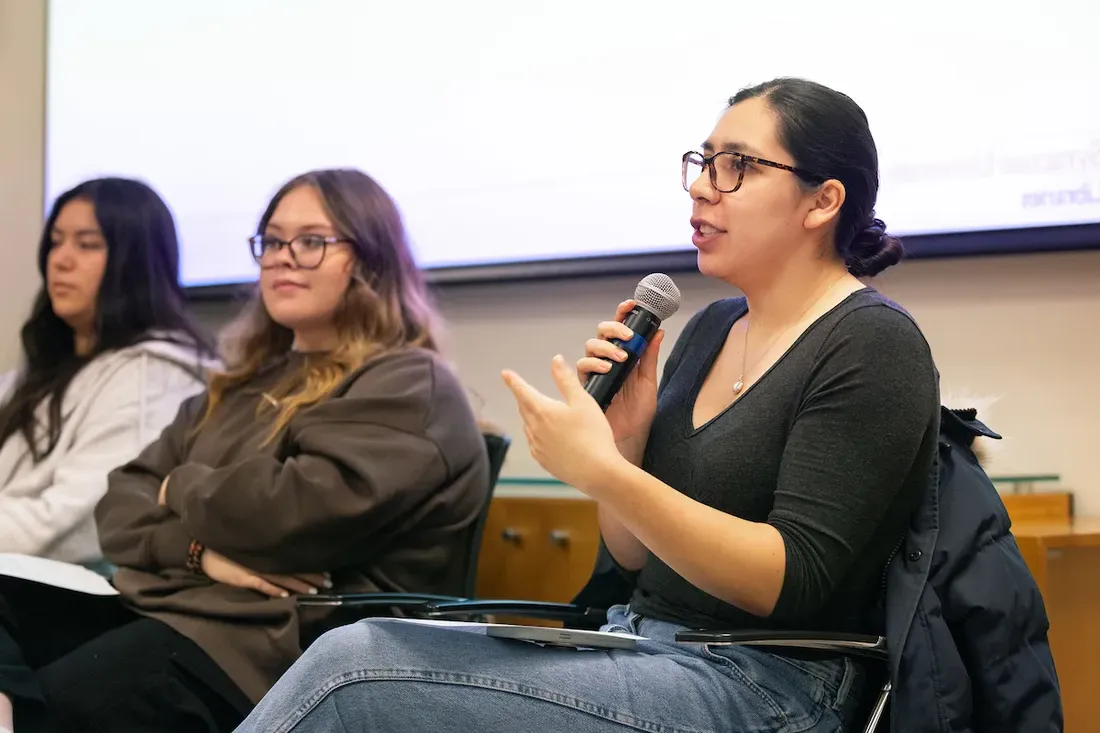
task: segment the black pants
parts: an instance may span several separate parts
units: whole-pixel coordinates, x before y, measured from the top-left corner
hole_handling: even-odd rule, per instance
[[[54,733],[77,731],[104,733],[230,733],[249,712],[252,704],[220,668],[195,644],[160,621],[138,616],[124,607],[117,597],[98,597],[0,576],[0,691],[14,700],[16,733]]]

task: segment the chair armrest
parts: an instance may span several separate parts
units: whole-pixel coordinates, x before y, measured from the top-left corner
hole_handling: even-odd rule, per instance
[[[433,603],[447,603],[465,601],[463,597],[446,595],[415,593],[390,592],[332,593],[298,596],[297,606],[323,606],[353,608],[386,607],[418,607]]]
[[[582,622],[589,626],[598,627],[606,622],[606,610],[563,603],[510,600],[488,600],[479,599],[432,603],[426,610],[426,615],[430,618],[449,618],[473,615],[510,615],[577,623]]]
[[[834,652],[859,655],[885,660],[888,655],[886,641],[882,636],[837,632],[789,631],[762,630],[758,631],[698,631],[679,631],[674,638],[679,643],[701,643],[709,645],[736,645],[770,647],[781,647]]]

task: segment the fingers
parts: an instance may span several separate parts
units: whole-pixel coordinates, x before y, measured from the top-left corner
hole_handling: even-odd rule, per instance
[[[625,361],[628,355],[625,350],[607,340],[596,338],[592,338],[585,342],[586,357],[595,357],[617,361]]]
[[[319,582],[315,584],[307,582],[296,576],[286,575],[264,575],[264,579],[276,586],[296,594],[314,595],[318,592],[318,588],[323,586],[323,581]]]
[[[659,355],[660,348],[663,343],[663,340],[665,336],[665,331],[659,328],[657,332],[654,336],[647,350],[652,352],[652,357],[655,361]]]
[[[538,392],[517,374],[510,370],[503,370],[502,376],[507,386],[513,393],[521,419],[526,427],[533,418],[535,399],[534,394]]]
[[[626,341],[633,337],[633,331],[621,322],[617,321],[603,321],[597,325],[597,338],[607,340],[615,338]]]
[[[543,404],[549,399],[528,383],[513,370],[502,370],[502,376],[506,384],[513,393],[521,413],[526,418],[529,413]]]
[[[508,368],[501,372],[502,379],[510,390],[516,400],[520,410],[522,412],[530,400],[530,393],[533,389],[518,374]]]
[[[333,585],[330,574],[326,573],[318,573],[296,574],[296,577],[314,587],[318,588],[331,589]]]
[[[620,338],[625,340],[632,337],[633,332],[622,323],[625,318],[635,306],[635,301],[632,299],[628,299],[617,306],[616,312],[614,320],[604,321],[598,324],[597,329],[597,335],[599,339]]]
[[[607,340],[593,338],[586,341],[586,356],[578,360],[576,364],[577,377],[583,382],[590,373],[607,373],[611,368],[611,362],[624,362],[628,357],[627,352]]]
[[[590,374],[597,373],[605,373],[611,370],[612,364],[605,359],[593,357],[583,357],[576,362],[576,371],[578,379],[584,382]]]
[[[568,404],[575,404],[576,400],[584,398],[592,399],[585,391],[575,372],[569,367],[564,357],[559,354],[554,357],[551,364],[551,370],[552,376],[559,391]]]
[[[244,586],[269,596],[280,598],[285,598],[289,596],[289,592],[285,589],[277,586],[262,577],[254,575],[246,576],[246,583]]]
[[[639,368],[648,375],[651,369],[655,375],[661,345],[665,334],[664,329],[659,329],[653,337],[640,359]]]
[[[627,353],[610,341],[614,338],[625,342],[634,336],[633,331],[621,322],[635,306],[635,300],[629,299],[619,304],[616,310],[615,320],[600,322],[597,326],[597,337],[587,340],[585,346],[586,355],[576,362],[576,371],[578,379],[582,382],[592,373],[607,373],[612,365],[607,361],[620,362],[625,361],[628,357]]]

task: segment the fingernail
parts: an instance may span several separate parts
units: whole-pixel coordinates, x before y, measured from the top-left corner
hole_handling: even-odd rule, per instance
[[[281,594],[282,599],[283,598],[287,598],[289,595],[289,593],[288,592],[284,590]]]
[[[309,592],[310,595],[315,595],[318,593],[318,589],[314,587],[310,587]]]
[[[333,583],[330,579],[326,578],[323,584],[326,589],[330,589],[333,587]]]
[[[625,350],[619,349],[616,353],[617,358],[621,360],[626,360],[628,356],[627,352]]]

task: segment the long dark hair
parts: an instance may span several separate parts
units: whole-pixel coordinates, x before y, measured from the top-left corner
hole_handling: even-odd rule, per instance
[[[873,276],[902,259],[904,250],[900,240],[886,233],[886,225],[874,213],[879,184],[879,171],[877,150],[866,115],[860,106],[847,95],[815,82],[797,78],[779,78],[740,91],[729,100],[730,106],[751,98],[762,97],[778,117],[778,139],[794,160],[795,166],[818,175],[814,178],[800,177],[806,186],[816,186],[828,179],[836,179],[844,185],[846,194],[835,232],[835,249],[855,276]]]
[[[285,195],[302,186],[312,187],[318,194],[336,230],[349,241],[357,261],[356,273],[334,318],[340,338],[339,346],[325,357],[312,360],[307,374],[274,387],[273,394],[280,399],[281,408],[275,422],[274,433],[284,427],[298,410],[321,401],[345,376],[367,360],[380,354],[407,347],[419,347],[439,352],[436,328],[437,316],[422,275],[415,262],[399,209],[387,192],[371,177],[356,169],[329,169],[312,171],[293,178],[276,192],[260,219],[256,232],[262,234]],[[226,332],[232,352],[226,354],[228,370],[211,377],[206,417],[210,418],[228,391],[253,379],[272,358],[290,351],[294,333],[270,318],[258,293],[236,322]]]
[[[8,401],[0,409],[0,445],[19,432],[24,436],[37,463],[54,451],[62,428],[62,400],[71,381],[84,366],[104,352],[124,348],[151,338],[150,331],[166,332],[156,337],[174,339],[194,347],[200,353],[212,353],[207,339],[193,323],[185,310],[185,297],[179,281],[179,249],[174,219],[167,205],[154,190],[142,182],[121,178],[103,178],[86,181],[57,197],[47,218],[39,244],[38,263],[43,285],[34,302],[32,312],[20,331],[25,364]],[[76,354],[73,329],[55,313],[45,287],[48,256],[52,247],[52,231],[61,209],[74,200],[88,201],[92,205],[107,246],[107,261],[97,299],[94,346],[88,354]],[[45,447],[41,446],[35,412],[43,400],[48,400]]]

